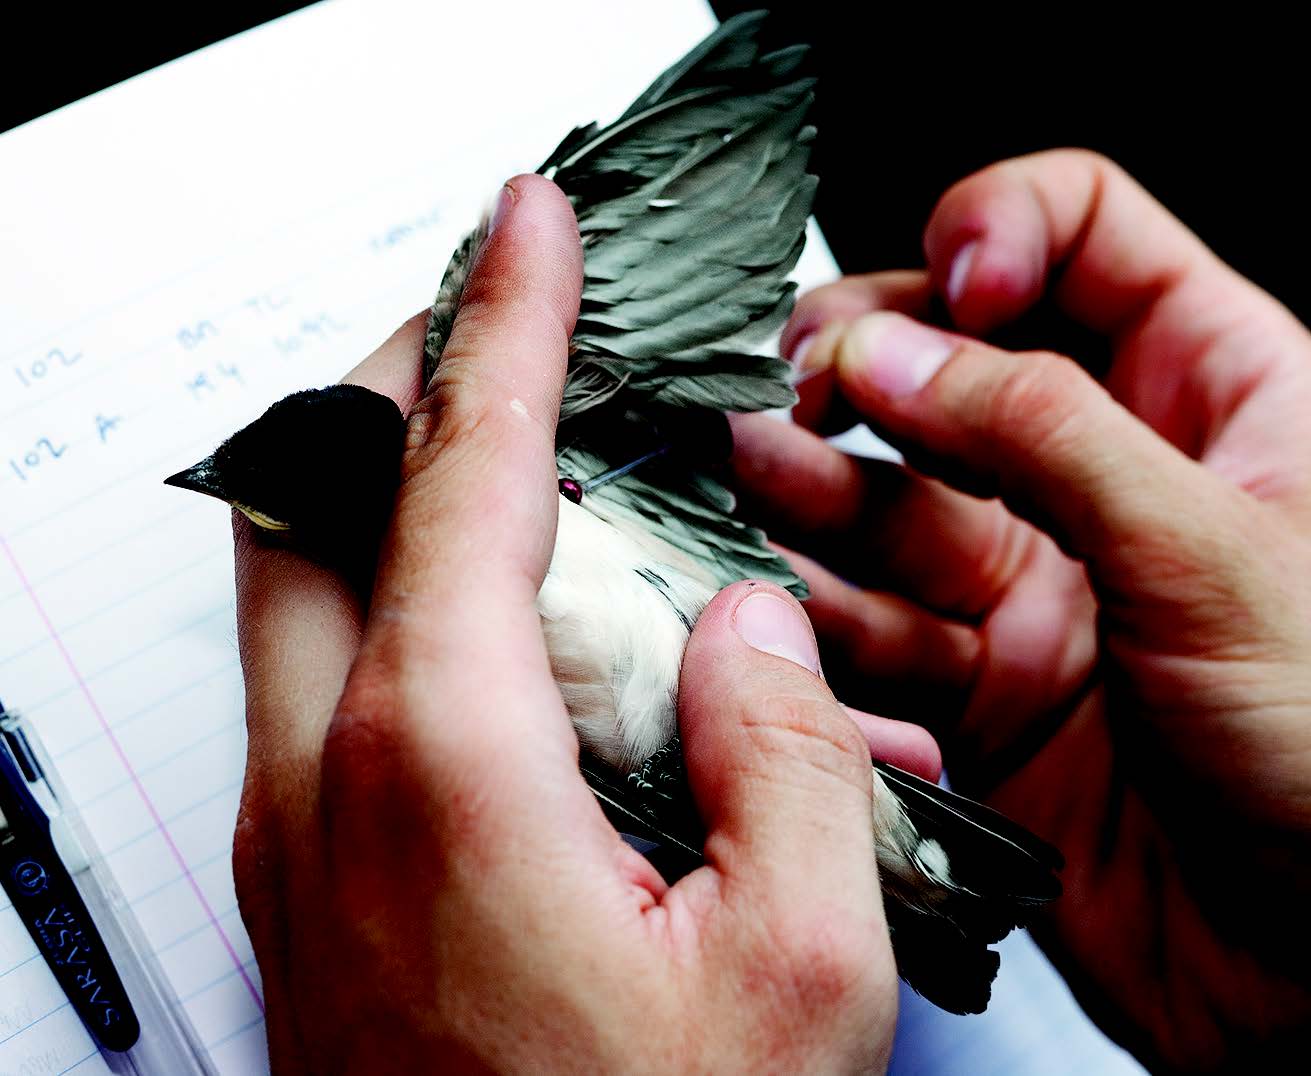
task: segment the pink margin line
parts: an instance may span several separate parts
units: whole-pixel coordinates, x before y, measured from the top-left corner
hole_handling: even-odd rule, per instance
[[[211,907],[124,750],[111,728],[49,616],[19,564],[7,540],[0,534],[0,547],[67,666],[77,685],[130,778],[154,823],[184,875],[210,924],[217,934],[260,1011],[264,1013],[264,1002],[257,988],[247,972],[231,941],[219,923]]]

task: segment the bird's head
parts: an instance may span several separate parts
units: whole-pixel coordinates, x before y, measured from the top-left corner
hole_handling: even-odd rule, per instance
[[[329,561],[338,561],[344,552],[357,553],[362,543],[377,541],[388,520],[398,486],[405,427],[401,412],[392,399],[356,385],[340,385],[294,393],[271,406],[265,413],[222,443],[213,453],[195,465],[165,479],[166,484],[216,497],[237,509],[263,531],[279,534],[295,547]]]

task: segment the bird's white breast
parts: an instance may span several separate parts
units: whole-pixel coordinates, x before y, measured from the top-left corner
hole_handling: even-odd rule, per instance
[[[615,765],[638,762],[665,744],[676,730],[676,701],[680,666],[691,625],[715,592],[713,584],[691,576],[676,550],[623,520],[605,519],[561,496],[556,544],[550,566],[536,601],[554,674],[580,740],[602,759]]]

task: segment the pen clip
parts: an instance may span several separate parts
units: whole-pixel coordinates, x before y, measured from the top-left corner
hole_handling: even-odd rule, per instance
[[[6,729],[0,739],[0,880],[30,936],[83,1024],[104,1049],[119,1052],[130,1050],[140,1037],[140,1024],[119,975],[72,876],[58,854],[51,833],[50,818],[32,794],[25,771],[29,762],[11,741],[12,733]]]

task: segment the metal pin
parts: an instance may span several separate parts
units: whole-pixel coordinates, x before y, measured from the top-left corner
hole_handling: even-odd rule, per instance
[[[626,475],[643,464],[666,453],[670,447],[667,445],[650,452],[620,467],[584,481],[581,485],[582,492],[586,493],[596,488]]]

